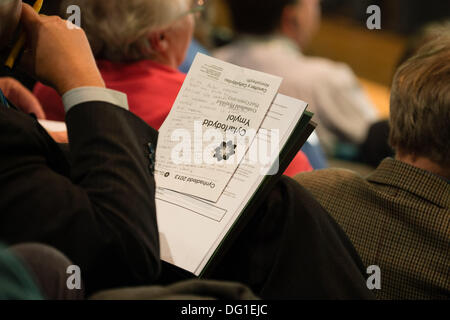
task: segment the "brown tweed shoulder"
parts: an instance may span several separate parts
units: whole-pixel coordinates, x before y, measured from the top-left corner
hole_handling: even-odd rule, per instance
[[[349,170],[331,169],[299,174],[295,179],[311,192],[341,226],[349,237],[366,265],[379,265],[382,271],[382,289],[377,294],[379,298],[402,298],[410,299],[433,298],[450,298],[450,186],[446,181],[427,172],[392,159],[386,159],[374,173],[365,178]]]

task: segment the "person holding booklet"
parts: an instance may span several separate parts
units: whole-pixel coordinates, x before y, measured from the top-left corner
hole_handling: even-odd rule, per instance
[[[67,22],[55,17],[40,16],[28,5],[16,0],[7,0],[11,12],[22,12],[21,21],[26,33],[27,50],[22,57],[22,63],[28,72],[54,87],[63,98],[70,144],[70,153],[61,148],[37,122],[35,116],[28,116],[28,99],[16,99],[17,108],[0,92],[0,193],[0,241],[9,245],[25,242],[41,242],[59,249],[82,269],[87,293],[110,287],[153,283],[158,276],[160,268],[159,247],[154,198],[154,181],[149,168],[149,153],[145,154],[143,146],[152,143],[156,144],[157,132],[127,110],[128,106],[126,95],[106,88],[94,60],[89,44],[83,31],[78,29],[69,29]],[[28,94],[22,86],[14,93],[24,97]],[[5,37],[2,33],[1,39],[10,39],[11,33]],[[0,46],[4,48],[9,42],[5,40]],[[20,21],[14,21],[13,31]]]
[[[53,246],[81,268],[86,294],[113,287],[142,286],[158,283],[160,267],[160,244],[156,219],[155,184],[152,168],[157,141],[157,132],[127,110],[128,106],[126,95],[116,91],[106,89],[83,31],[78,29],[69,29],[66,22],[58,18],[38,15],[25,3],[22,9],[22,23],[27,36],[27,50],[22,57],[22,64],[42,81],[51,85],[62,95],[65,109],[70,152],[55,143],[34,118],[19,110],[30,110],[22,105],[15,106],[0,93],[0,155],[0,241],[10,245],[33,241]],[[224,254],[217,268],[207,278],[242,282],[249,286],[262,298],[361,298],[373,298],[365,283],[365,269],[349,240],[338,226],[308,193],[298,183],[287,177],[275,178],[259,204],[252,209],[251,218]]]

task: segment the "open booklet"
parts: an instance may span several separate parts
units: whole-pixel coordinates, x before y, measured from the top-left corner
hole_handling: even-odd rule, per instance
[[[204,55],[198,54],[170,113],[159,132],[155,171],[157,220],[160,235],[161,259],[185,276],[206,276],[213,271],[215,266],[269,192],[315,128],[305,102],[276,93],[282,80],[270,75],[236,66]],[[66,131],[64,123],[41,121],[42,125],[51,131]]]
[[[165,173],[157,177],[158,186],[183,193],[189,188],[189,194],[210,201],[217,202],[253,141],[281,84],[282,78],[240,67],[199,53],[194,61],[170,112],[159,131],[158,146],[156,157],[156,170]]]
[[[272,98],[251,91],[246,93],[246,99],[240,98],[241,88],[234,88],[234,81],[244,83],[250,74],[256,82],[279,86],[278,79],[262,73],[258,73],[202,55],[198,55],[177,100],[179,108],[173,109],[160,131],[156,160],[156,200],[158,227],[160,234],[161,256],[162,260],[197,276],[207,275],[213,268],[239,231],[255,210],[308,138],[315,128],[305,102],[279,94],[274,93]],[[242,146],[243,156],[234,158],[228,154],[235,150],[238,137],[224,133],[221,126],[211,128],[219,132],[219,147],[214,149],[215,143],[210,143],[211,150],[202,151],[204,157],[220,155],[213,164],[193,163],[185,162],[181,164],[170,163],[174,159],[174,142],[167,148],[167,141],[171,138],[181,145],[184,154],[188,153],[192,156],[195,142],[190,143],[173,134],[174,130],[184,129],[185,133],[194,135],[194,131],[206,123],[204,114],[195,110],[197,101],[202,101],[206,105],[211,87],[214,87],[214,99],[210,100],[208,117],[212,119],[222,119],[224,126],[234,126],[229,116],[248,118],[247,112],[262,113],[257,117],[253,115],[252,125],[256,127],[256,132],[247,138]],[[220,69],[223,74],[245,75],[241,80],[231,79],[215,74],[215,79],[205,77],[199,70],[203,70],[205,64],[213,70]],[[202,188],[194,188],[197,184],[205,188],[201,181],[212,182],[220,187],[212,193],[202,193]],[[258,110],[243,109],[236,111],[239,99],[247,101],[247,105],[256,105],[252,99],[258,99]],[[235,101],[223,108],[223,101]],[[227,167],[223,167],[228,160],[235,160]],[[199,120],[200,124],[197,128],[192,123]]]

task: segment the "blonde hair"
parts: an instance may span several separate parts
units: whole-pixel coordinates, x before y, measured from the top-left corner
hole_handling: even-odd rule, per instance
[[[81,10],[81,26],[86,33],[91,45],[94,55],[98,58],[121,62],[134,61],[151,58],[152,56],[152,50],[148,41],[148,35],[152,32],[165,29],[189,8],[189,0],[64,0],[61,9],[63,16],[67,15],[66,11],[68,6],[73,5],[79,6]]]

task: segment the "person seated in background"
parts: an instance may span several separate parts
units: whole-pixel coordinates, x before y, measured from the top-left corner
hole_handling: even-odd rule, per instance
[[[361,154],[359,161],[366,163],[376,168],[385,157],[394,157],[394,152],[389,144],[389,120],[380,120],[371,126],[366,140],[360,148]],[[396,69],[407,60],[417,53],[422,46],[436,38],[444,34],[450,35],[450,20],[445,20],[440,22],[435,22],[425,26],[419,30],[408,39],[405,50],[397,64]]]
[[[107,88],[118,90],[127,94],[130,105],[130,110],[152,127],[158,130],[168,115],[186,76],[177,69],[184,60],[193,35],[195,22],[194,14],[200,10],[204,1],[183,0],[169,1],[145,0],[111,0],[107,1],[69,0],[62,3],[63,13],[68,5],[78,5],[83,13],[82,26],[88,37]],[[43,106],[47,119],[52,120],[63,121],[65,116],[63,111],[61,99],[54,89],[38,83],[34,89],[34,93]],[[287,172],[290,176],[303,171],[312,171],[308,158],[300,152]]]
[[[394,152],[389,144],[389,120],[381,120],[381,121],[374,123],[370,128],[366,139],[361,147],[361,156],[359,160],[376,168],[384,158],[390,157],[394,156]],[[396,69],[406,61],[418,52],[420,48],[428,42],[444,34],[450,35],[450,20],[446,20],[439,22],[435,22],[425,26],[408,39],[404,52],[398,62]]]
[[[16,87],[15,103],[23,112],[15,108],[9,91],[7,98],[0,92],[0,222],[0,240],[10,246],[25,242],[36,241],[52,246],[61,251],[82,269],[87,292],[120,286],[152,283],[158,277],[160,268],[159,243],[154,199],[155,183],[149,167],[152,154],[144,151],[144,146],[157,143],[157,132],[140,119],[128,111],[127,98],[123,93],[107,89],[96,66],[87,38],[82,30],[69,29],[66,22],[56,17],[38,16],[31,7],[18,0],[11,0],[5,10],[18,13],[16,27],[22,11],[22,24],[27,36],[27,48],[22,57],[22,65],[39,79],[53,86],[63,98],[70,145],[70,153],[64,152],[38,123],[35,117],[27,114],[30,108],[28,96],[30,92],[22,87]],[[5,39],[3,33],[5,29],[0,27],[0,39]],[[0,90],[5,88],[6,80],[0,82]],[[7,44],[6,40],[0,44],[0,48]]]
[[[194,29],[194,17],[191,13],[195,12],[197,3],[191,0],[158,1],[154,0],[133,0],[125,1],[115,0],[109,1],[69,0],[61,2],[61,12],[66,15],[66,8],[70,5],[78,5],[82,12],[82,27],[89,40],[101,74],[105,82],[106,87],[126,93],[129,99],[130,111],[137,115],[152,127],[158,130],[168,114],[183,83],[185,75],[177,70],[184,60]],[[65,116],[62,107],[62,100],[55,90],[38,82],[34,89],[34,93],[43,106],[47,119],[52,120],[63,121]]]
[[[381,290],[377,290],[377,297],[387,299],[435,299],[450,298],[450,254],[450,104],[450,36],[446,35],[424,44],[415,55],[400,66],[393,80],[390,110],[390,143],[396,151],[396,158],[386,158],[372,174],[364,178],[350,171],[333,169],[298,175],[295,179],[310,191],[338,222],[351,239],[366,265],[378,265],[381,270]]]
[[[280,88],[280,93],[300,99],[309,103],[309,110],[315,113],[314,120],[319,124],[317,131],[321,144],[328,153],[334,155],[338,142],[350,143],[356,146],[362,143],[366,137],[369,126],[377,120],[377,113],[374,107],[362,90],[357,79],[351,69],[346,65],[321,58],[307,57],[302,54],[319,26],[320,22],[320,0],[268,0],[263,2],[256,0],[228,0],[231,15],[234,28],[238,35],[237,39],[229,45],[219,49],[213,53],[215,57],[236,64],[280,76],[284,79]]]

